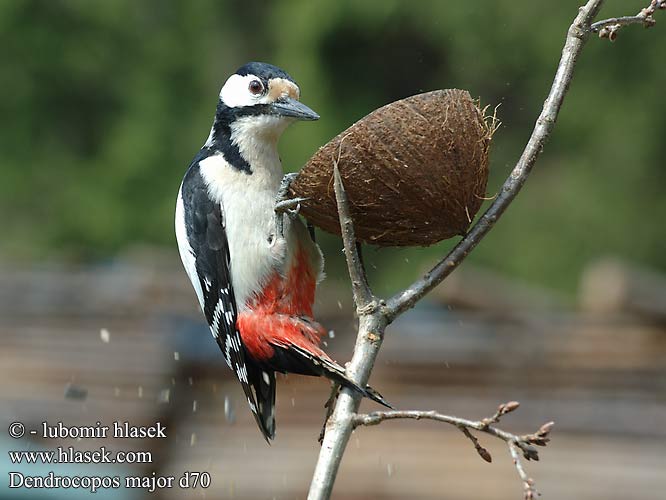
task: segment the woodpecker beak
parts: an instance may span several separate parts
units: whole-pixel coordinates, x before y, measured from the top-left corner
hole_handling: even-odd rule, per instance
[[[298,101],[290,97],[284,97],[271,104],[270,106],[272,113],[281,116],[293,118],[300,120],[305,120],[310,121],[317,120],[321,117],[310,108]]]

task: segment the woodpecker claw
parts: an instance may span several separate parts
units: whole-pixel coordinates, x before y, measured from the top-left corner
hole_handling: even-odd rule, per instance
[[[278,201],[277,200],[274,209],[277,214],[284,213],[293,216],[298,215],[301,207],[301,202],[305,201],[309,198],[298,197],[298,198],[289,199]]]
[[[290,186],[299,174],[297,173],[288,173],[284,175],[276,196],[274,209],[275,213],[275,221],[276,231],[279,237],[284,237],[284,215],[286,215],[293,219],[297,217],[300,211],[301,206],[301,202],[306,201],[308,198],[299,197],[291,199],[288,199],[288,194]]]
[[[275,224],[277,233],[279,237],[284,237],[284,215],[288,216],[292,220],[298,216],[301,208],[301,202],[307,200],[307,198],[296,198],[287,200],[279,201],[275,204],[274,210],[275,212]]]
[[[288,173],[284,175],[276,195],[274,209],[276,213],[292,213],[293,216],[297,215],[300,208],[300,202],[304,201],[308,198],[297,197],[292,199],[288,198],[289,193],[289,189],[291,185],[297,177],[299,173]]]
[[[286,199],[289,189],[291,185],[295,180],[298,176],[298,173],[286,173],[283,177],[279,188],[277,194],[276,201],[282,201]]]

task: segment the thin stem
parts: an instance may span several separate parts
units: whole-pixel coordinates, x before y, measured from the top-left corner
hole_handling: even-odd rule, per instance
[[[344,386],[340,392],[334,410],[327,422],[323,441],[308,495],[308,500],[324,500],[330,498],[337,473],[347,444],[354,428],[353,418],[357,411],[360,403],[360,394]],[[359,317],[359,330],[352,359],[345,370],[348,377],[362,387],[366,385],[380,349],[387,320],[377,311],[371,314],[364,314]]]
[[[348,198],[344,186],[337,164],[335,164],[333,169],[334,175],[334,187],[336,198],[344,249],[353,291],[355,305],[360,315],[375,303],[375,298],[368,284],[366,276],[356,243],[353,221],[350,214]]]
[[[521,462],[519,448],[513,443],[508,443],[508,446],[514,465],[523,484],[524,492],[524,500],[533,500],[539,496],[539,494],[535,487],[534,482],[527,474]]]
[[[412,419],[416,420],[427,419],[452,425],[459,429],[472,443],[478,454],[487,462],[492,462],[492,458],[488,450],[481,445],[477,437],[472,434],[471,429],[484,433],[500,439],[506,443],[510,451],[514,465],[523,483],[526,500],[532,500],[538,496],[533,480],[527,475],[520,459],[521,454],[528,460],[539,460],[539,455],[536,446],[545,446],[550,440],[549,436],[553,426],[552,422],[544,424],[535,433],[523,435],[517,435],[500,429],[491,425],[491,423],[498,423],[501,417],[518,408],[518,402],[510,402],[501,405],[492,417],[474,421],[442,414],[435,411],[419,411],[415,410],[403,411],[384,411],[354,416],[353,421],[354,426],[364,425],[368,426],[377,425],[387,420],[404,419]]]
[[[394,411],[379,411],[366,414],[355,415],[353,419],[353,423],[355,427],[362,425],[367,426],[379,425],[381,423],[388,420],[403,419],[411,419],[418,420],[427,419],[449,424],[459,428],[472,429],[488,434],[505,442],[512,442],[517,440],[521,440],[522,437],[487,424],[483,420],[475,421],[453,416],[442,414],[435,411],[409,410],[398,410]]]
[[[595,33],[599,32],[602,28],[613,25],[622,25],[641,24],[645,24],[645,18],[637,16],[624,16],[620,17],[609,18],[601,21],[595,22],[592,26],[591,24],[590,30]]]
[[[651,0],[649,5],[634,16],[625,16],[610,18],[593,23],[590,27],[590,31],[598,33],[600,38],[607,38],[613,42],[617,37],[617,32],[624,26],[635,24],[641,24],[647,28],[655,25],[656,21],[653,16],[657,9],[666,9],[666,0]]]

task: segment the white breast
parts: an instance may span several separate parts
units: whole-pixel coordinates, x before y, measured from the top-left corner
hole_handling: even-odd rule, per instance
[[[250,175],[233,168],[225,161],[222,155],[215,155],[200,161],[201,173],[209,188],[209,194],[213,200],[221,203],[224,216],[225,227],[230,253],[230,266],[232,283],[239,311],[245,309],[245,304],[254,294],[258,293],[271,274],[283,266],[285,255],[284,251],[276,252],[274,233],[274,202],[281,178],[278,157],[274,158],[278,163],[278,169],[256,168]]]

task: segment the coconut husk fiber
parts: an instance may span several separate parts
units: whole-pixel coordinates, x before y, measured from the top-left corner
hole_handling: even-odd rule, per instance
[[[348,196],[357,240],[382,246],[427,246],[447,238],[464,234],[484,200],[488,174],[488,155],[494,123],[486,123],[483,113],[467,91],[452,89],[434,91],[413,96],[391,103],[367,115],[319,149],[301,170],[290,189],[290,196],[308,198],[301,205],[301,214],[315,225],[329,232],[341,234],[333,185],[333,165],[337,163]]]

